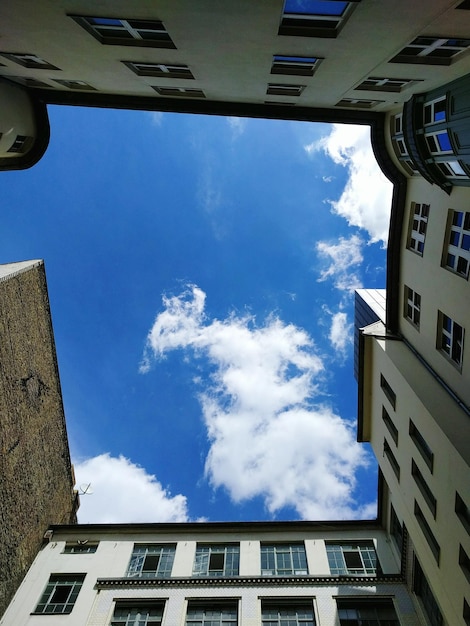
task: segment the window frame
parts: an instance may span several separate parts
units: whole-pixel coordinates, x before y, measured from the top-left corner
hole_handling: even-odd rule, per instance
[[[436,601],[433,593],[415,554],[414,556],[413,565],[412,586],[412,590],[419,599],[422,606],[430,622],[431,626],[444,626],[443,616]]]
[[[125,577],[130,578],[170,578],[173,566],[176,549],[176,544],[135,543],[132,552],[126,571]],[[145,569],[148,558],[149,564],[157,558],[156,567]]]
[[[383,626],[400,626],[400,624],[392,598],[381,598],[379,599],[372,597],[370,599],[364,598],[336,598],[339,625],[352,624],[355,620],[357,624],[361,624],[364,616],[360,616],[360,609],[367,609],[367,615],[364,623],[369,623],[368,619],[373,618],[370,622],[379,626],[383,624]],[[374,608],[375,615],[371,616],[371,612]],[[392,612],[394,614],[392,618],[390,616]],[[347,614],[342,615],[343,612]]]
[[[148,624],[155,625],[159,617],[159,624],[162,624],[165,607],[166,604],[165,599],[144,599],[142,600],[138,599],[120,600],[116,600],[112,617],[109,626],[144,626]],[[135,618],[131,621],[132,617],[131,612],[135,612]],[[148,613],[143,617],[141,613]],[[122,615],[116,615],[116,613],[122,613]],[[151,615],[152,611],[157,614]],[[149,618],[153,621],[148,622]]]
[[[436,36],[420,35],[407,45],[396,55],[388,62],[393,63],[423,64],[432,65],[451,65],[461,53],[465,51],[470,45],[470,39],[451,37]],[[451,42],[453,41],[468,42],[464,45],[446,45],[446,42]],[[446,55],[441,53],[446,50],[456,50],[453,54]],[[410,51],[417,50],[416,54]],[[430,40],[426,43],[425,44],[425,40]],[[436,53],[440,50],[441,54]]]
[[[350,16],[359,0],[327,0],[324,7],[344,4],[345,6],[341,13],[336,12],[313,12],[294,10],[287,6],[292,0],[285,0],[279,28],[278,35],[282,35],[298,37],[311,37],[336,38],[338,34]]]
[[[470,212],[460,211],[449,209],[448,214],[442,255],[441,266],[468,281],[470,273]],[[459,271],[459,264],[465,262],[466,272]],[[453,235],[458,237],[459,245],[452,244]],[[464,248],[461,244],[465,241],[468,245],[468,249]],[[459,215],[461,220],[460,224],[455,224],[456,220],[459,220]],[[449,257],[453,257],[453,262],[449,262]]]
[[[312,77],[317,70],[323,59],[318,57],[306,57],[299,55],[279,55],[273,55],[272,65],[270,74],[275,75],[282,75],[305,76]]]
[[[308,575],[308,564],[304,542],[293,542],[291,543],[261,543],[260,549],[261,569],[261,576],[304,576]],[[290,567],[281,567],[287,563],[286,555],[289,554]],[[272,567],[268,567],[271,562]]]
[[[126,61],[121,61],[122,63],[138,76],[159,77],[164,78],[181,79],[194,80],[195,78],[188,65],[177,63],[158,63],[148,62]]]
[[[34,614],[48,615],[57,614],[70,614],[74,607],[86,576],[84,573],[61,573],[59,574],[51,574],[49,580],[33,613]],[[64,601],[58,602],[53,602],[57,594],[63,593],[66,587],[70,588]]]
[[[276,95],[288,97],[299,97],[303,92],[307,85],[279,84],[281,83],[268,83],[266,93],[266,95]]]
[[[152,86],[152,90],[153,89],[161,96],[175,98],[173,97],[196,98],[206,98],[205,94],[203,90],[198,88],[186,87],[162,86]]]
[[[353,540],[340,542],[334,541],[325,541],[325,545],[331,576],[362,576],[375,577],[381,573],[381,569],[374,543],[372,540]],[[353,555],[353,559],[359,557],[361,567],[351,567],[348,561],[349,555]],[[366,564],[369,560],[370,565]],[[345,558],[346,553],[348,556]]]
[[[407,242],[407,249],[423,257],[430,210],[430,204],[424,203],[411,202]]]
[[[238,626],[239,608],[239,599],[231,599],[217,600],[209,598],[205,600],[189,600],[187,606],[184,626]],[[224,616],[222,612],[231,613],[231,617]],[[200,614],[200,619],[195,617],[194,613]],[[214,615],[210,613],[219,613],[216,620]]]
[[[380,77],[370,76],[354,88],[355,90],[387,92],[392,92],[397,93],[401,92],[412,85],[412,84],[421,80],[422,79],[408,78],[402,78]]]
[[[418,466],[412,457],[411,464],[411,474],[417,486],[430,510],[432,514],[434,519],[436,518],[437,508],[437,501]]]
[[[392,469],[396,477],[398,482],[400,482],[400,466],[387,440],[384,436],[383,445],[383,453],[387,458]]]
[[[414,516],[424,536],[432,554],[438,566],[439,565],[440,557],[440,546],[421,508],[415,498],[414,503]]]
[[[196,577],[230,577],[239,575],[240,543],[214,544],[205,544],[197,543],[192,575]],[[223,568],[219,568],[211,567],[211,559],[217,555],[223,555]]]
[[[443,312],[439,310],[438,311],[436,346],[438,350],[446,359],[450,363],[461,373],[463,365],[464,350],[465,328]]]
[[[388,400],[393,409],[396,410],[396,394],[391,386],[388,382],[383,373],[380,373],[380,386],[385,396]]]
[[[35,69],[53,70],[56,71],[61,69],[40,57],[32,53],[25,53],[27,52],[20,53],[0,52],[0,56],[2,56],[13,62],[18,64],[26,68]]]
[[[82,15],[70,14],[67,16],[72,19],[103,45],[118,45],[159,48],[177,49],[161,20],[155,19],[150,20],[146,19],[89,16]],[[121,23],[107,24],[93,24],[92,20],[96,20]],[[152,33],[158,36],[155,38],[146,38],[144,33]]]
[[[64,554],[94,554],[97,550],[99,543],[98,541],[79,540],[72,542],[66,542],[66,543],[62,552]]]
[[[395,444],[398,445],[399,433],[397,428],[386,408],[382,404],[382,419],[390,434]]]
[[[414,327],[419,331],[420,327],[421,305],[421,295],[419,294],[408,286],[404,284],[404,316],[411,324]]]
[[[420,453],[430,471],[433,475],[434,454],[422,435],[410,417],[409,422],[409,435],[417,449]]]
[[[288,618],[289,625],[302,626],[313,626],[317,625],[313,598],[304,598],[306,597],[297,598],[291,597],[287,599],[261,598],[261,626],[282,626]],[[303,612],[305,613],[302,617],[298,614]]]

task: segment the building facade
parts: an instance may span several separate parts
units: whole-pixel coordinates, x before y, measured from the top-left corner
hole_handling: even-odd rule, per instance
[[[0,169],[28,167],[42,156],[49,140],[46,104],[63,104],[277,118],[367,123],[380,126],[386,113],[416,95],[433,90],[470,73],[470,11],[466,0],[380,0],[257,0],[240,0],[231,6],[212,0],[166,0],[150,3],[146,0],[102,0],[98,8],[92,0],[37,0],[32,9],[28,0],[1,3],[0,12],[1,36],[0,55]],[[377,150],[384,137],[379,133]]]
[[[73,490],[74,480],[69,451],[48,298],[44,266],[41,260],[0,265],[0,494],[0,535],[2,548],[0,554],[0,616],[4,610],[29,567],[42,543],[44,532],[51,523],[71,523],[75,521],[78,499]]]
[[[243,523],[216,523],[52,526],[47,533],[47,540],[0,624],[29,626],[53,623],[59,626],[285,626],[348,626],[366,624],[377,626],[417,626],[423,623],[401,576],[401,552],[377,523],[369,522],[347,522],[315,523],[307,522]]]

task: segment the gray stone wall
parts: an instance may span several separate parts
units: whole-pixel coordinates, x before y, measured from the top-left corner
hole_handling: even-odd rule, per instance
[[[3,613],[40,547],[45,530],[52,524],[76,522],[72,467],[70,459],[44,267],[41,261],[29,268],[0,280],[0,568],[0,616]]]

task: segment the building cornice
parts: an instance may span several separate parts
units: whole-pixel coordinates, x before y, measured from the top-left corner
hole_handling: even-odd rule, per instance
[[[211,577],[201,578],[97,578],[95,588],[99,590],[113,588],[197,587],[257,587],[261,586],[276,587],[284,586],[293,587],[303,586],[310,587],[314,586],[361,585],[368,586],[380,584],[390,584],[403,583],[402,574],[383,574],[379,576],[355,576],[351,575],[329,576],[271,576],[267,577],[259,576],[245,576],[215,578]]]

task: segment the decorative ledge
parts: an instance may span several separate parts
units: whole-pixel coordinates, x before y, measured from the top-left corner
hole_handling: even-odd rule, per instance
[[[164,587],[168,586],[185,587],[195,586],[216,587],[269,586],[291,586],[350,585],[374,585],[380,583],[403,583],[403,578],[400,573],[376,576],[287,576],[254,577],[196,578],[98,578],[94,588],[99,589],[122,587]]]

